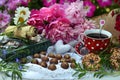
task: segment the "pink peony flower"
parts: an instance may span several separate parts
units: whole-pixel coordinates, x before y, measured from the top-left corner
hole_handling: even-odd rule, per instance
[[[84,5],[87,11],[87,16],[90,17],[94,16],[94,13],[96,9],[96,6],[90,1],[84,1]]]
[[[97,0],[97,1],[101,8],[102,7],[106,7],[111,5],[112,4],[112,0]]]
[[[59,18],[64,17],[65,17],[64,11],[63,7],[59,4],[54,4],[53,6],[49,7],[44,7],[39,10],[31,10],[30,19],[29,17],[28,24],[31,25],[32,25],[36,27],[41,34],[42,30],[42,29],[46,29],[44,28],[49,25],[49,23],[53,22],[54,21]]]
[[[41,33],[43,28],[44,28],[43,16],[41,15],[40,14],[40,10],[31,10],[30,18],[28,20],[27,24],[30,25],[31,25],[37,28],[39,32],[40,33]]]
[[[49,29],[50,30],[46,31],[46,38],[50,39],[53,43],[61,39],[66,43],[70,42],[70,41],[74,40],[74,33],[72,32],[72,28],[70,26],[69,20],[68,20],[65,18],[61,18],[57,20],[51,23],[50,22]]]
[[[44,7],[39,10],[32,10],[31,13],[30,17],[28,21],[28,24],[31,25],[35,26],[40,33],[44,30],[45,32],[46,39],[47,38],[49,39],[54,43],[59,40],[61,39],[62,40],[66,43],[67,43],[73,40],[76,40],[81,33],[83,33],[86,29],[90,29],[95,27],[93,22],[91,21],[86,20],[85,15],[86,17],[86,10],[85,10],[83,5],[83,1],[78,1],[74,2],[69,5],[55,4],[49,7]]]
[[[89,29],[93,29],[97,27],[94,26],[96,26],[94,21],[85,19],[85,22],[82,24],[76,24],[74,27],[74,31],[73,29],[74,34],[78,37],[78,36],[82,36],[85,30]]]
[[[71,22],[72,23],[76,24],[81,23],[85,22],[84,21],[85,15],[86,17],[86,12],[83,6],[83,1],[77,1],[72,3],[68,6],[69,7],[65,9],[66,16]]]
[[[6,12],[2,12],[4,13],[0,12],[0,28],[6,28],[10,21],[10,15]]]
[[[56,3],[56,0],[43,0],[43,5],[46,7],[48,7]]]
[[[88,20],[86,19],[82,27],[83,27],[84,31],[88,29],[92,29],[97,27],[96,26],[95,21],[91,20]]]
[[[71,3],[76,1],[78,0],[60,0],[59,3],[62,4],[67,3]]]
[[[60,4],[54,4],[54,5],[50,7],[50,11],[51,10],[53,15],[57,18],[61,17],[65,17],[65,6]]]
[[[40,16],[41,14],[43,16],[43,20],[49,22],[53,21],[54,19],[55,21],[55,15],[54,17],[53,12],[50,8],[44,7],[40,9]]]

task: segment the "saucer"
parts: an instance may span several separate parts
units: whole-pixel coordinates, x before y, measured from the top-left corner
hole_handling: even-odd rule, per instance
[[[75,47],[75,52],[80,55],[85,55],[89,53],[89,50],[80,42],[76,44]]]

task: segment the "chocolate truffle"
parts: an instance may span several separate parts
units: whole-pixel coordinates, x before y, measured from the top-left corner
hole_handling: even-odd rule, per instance
[[[71,59],[65,59],[65,62],[71,62]]]
[[[76,67],[75,63],[71,63],[70,66],[71,68],[75,68]]]
[[[50,61],[50,64],[58,64],[58,60],[56,58],[52,58]]]
[[[45,68],[47,67],[47,63],[44,61],[42,61],[38,64],[41,66]]]
[[[46,56],[45,56],[41,58],[43,62],[44,61],[49,61],[49,58]]]
[[[77,61],[73,58],[71,58],[70,61],[72,63]]]
[[[62,64],[61,62],[61,67],[64,69],[68,69],[69,68],[69,64],[67,62],[63,62]]]
[[[53,53],[49,53],[48,56],[48,57],[55,58],[55,55]]]
[[[45,51],[41,51],[40,54],[45,55],[46,55],[46,52]]]
[[[33,58],[40,58],[40,55],[37,53],[33,55]]]
[[[37,59],[33,59],[31,62],[31,63],[36,64],[38,64],[38,60]]]
[[[65,59],[69,59],[70,57],[70,55],[69,54],[65,54],[64,57]]]
[[[55,64],[50,64],[48,67],[48,69],[54,71],[52,70],[56,70],[56,68]]]
[[[62,55],[60,54],[56,54],[56,57],[59,61],[62,57]]]
[[[67,59],[63,58],[59,61],[62,62],[66,62],[66,60]]]

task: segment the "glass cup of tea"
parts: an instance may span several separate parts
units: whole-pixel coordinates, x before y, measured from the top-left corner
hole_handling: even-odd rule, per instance
[[[83,39],[84,45],[89,51],[90,52],[103,50],[107,48],[107,47],[110,43],[110,42],[112,35],[109,31],[103,30],[100,32],[100,29],[89,29],[91,30],[86,30],[83,35]]]

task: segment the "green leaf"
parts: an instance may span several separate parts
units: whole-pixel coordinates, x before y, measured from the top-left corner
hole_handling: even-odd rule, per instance
[[[15,73],[20,80],[22,80],[22,73],[18,71],[15,71]]]
[[[95,72],[94,75],[94,77],[97,77],[102,73],[98,71],[99,72]]]
[[[99,78],[101,78],[105,76],[107,72],[105,71],[98,71],[94,73],[94,77]]]
[[[74,76],[78,74],[80,72],[76,71],[78,72],[76,72],[71,76]]]
[[[7,73],[12,72],[11,78],[12,77],[11,79],[14,80],[18,80],[18,78],[21,80],[22,80],[22,73],[20,72],[25,71],[24,66],[25,65],[21,65],[23,66],[23,70],[19,70],[19,66],[22,64],[18,63],[8,63],[4,61],[0,61],[0,71],[6,74],[6,76],[10,76],[9,77],[11,76]],[[26,66],[25,68],[27,68]]]
[[[101,78],[105,76],[106,75],[102,74],[98,77]]]
[[[12,80],[14,80],[14,73],[12,73]]]
[[[86,76],[86,72],[82,73],[81,72],[78,76],[78,79],[82,78],[85,74]]]
[[[11,76],[8,74],[8,70],[6,73],[5,71],[5,75],[9,77]]]

